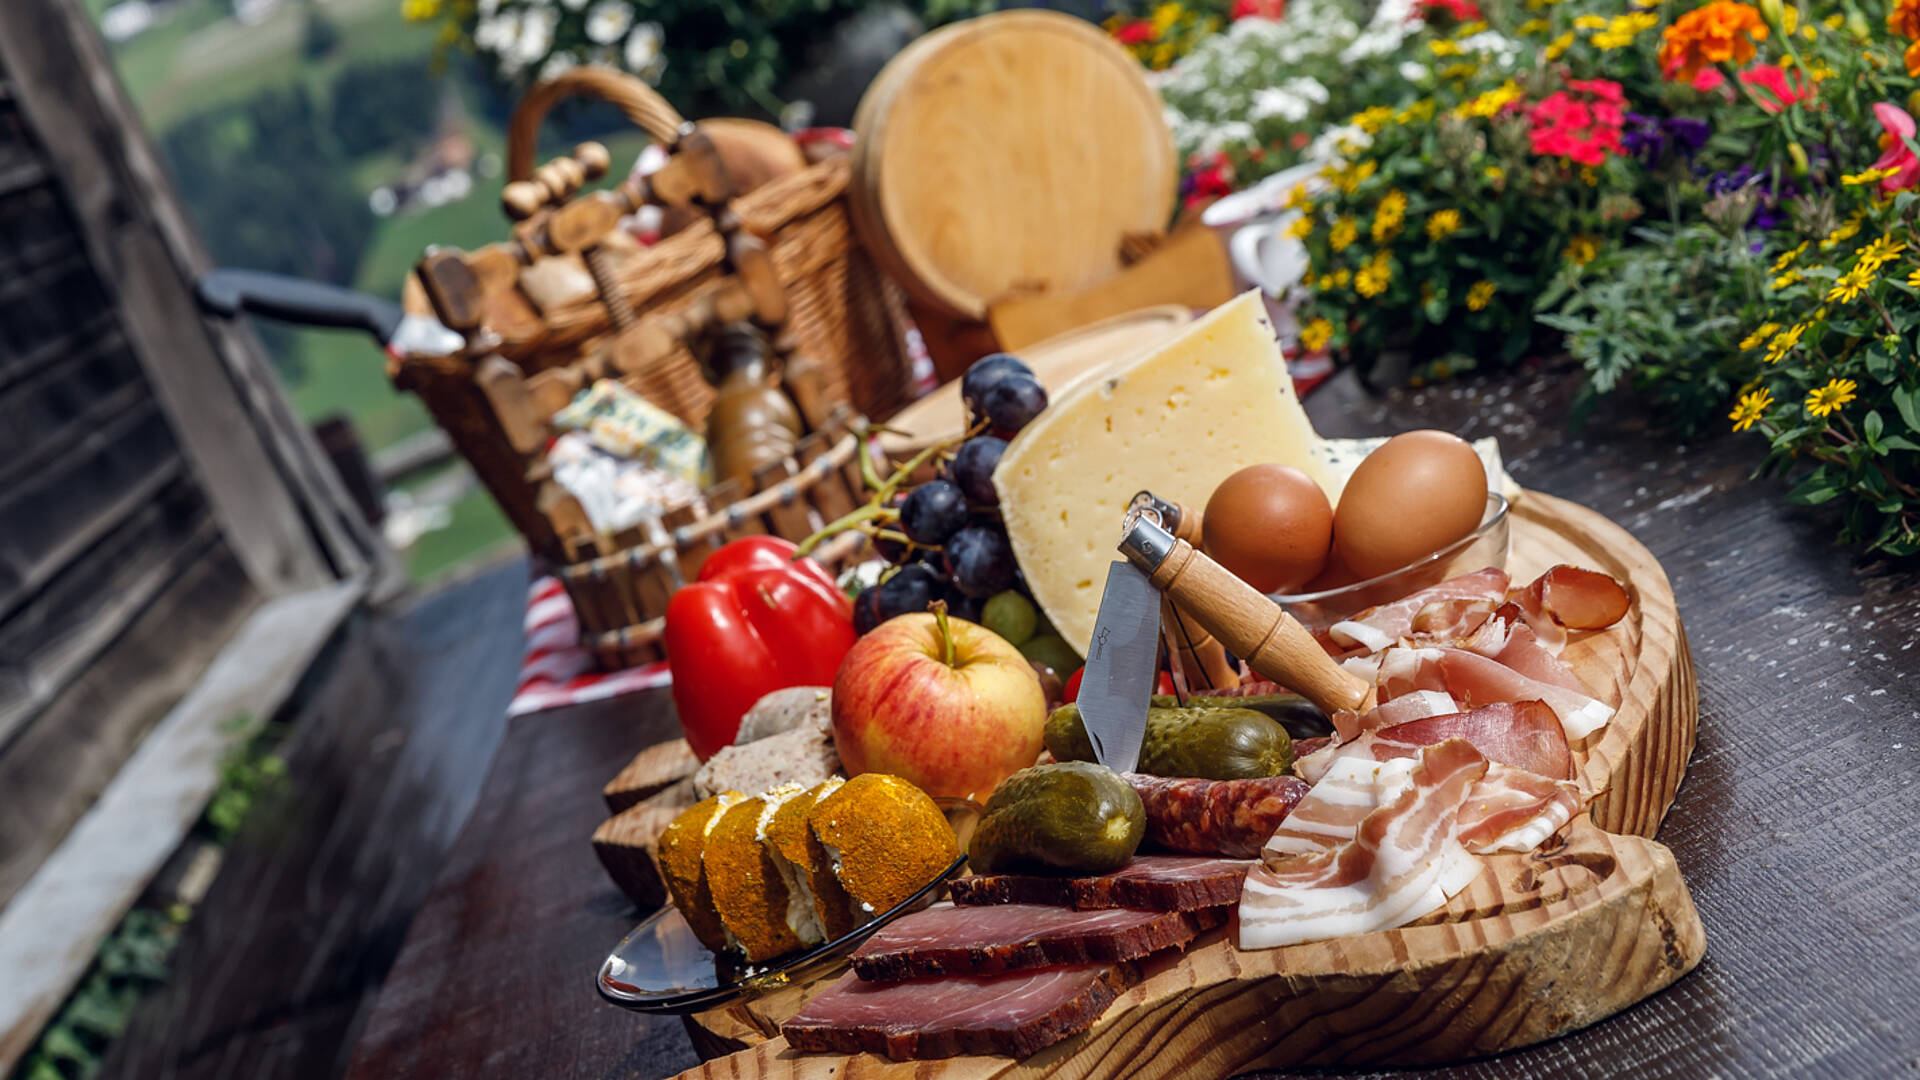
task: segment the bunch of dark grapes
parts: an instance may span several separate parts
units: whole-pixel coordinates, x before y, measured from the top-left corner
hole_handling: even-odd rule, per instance
[[[972,621],[981,621],[991,599],[1011,591],[1023,602],[1031,622],[1032,602],[1024,596],[1018,567],[1001,518],[992,475],[1011,438],[1046,408],[1048,395],[1027,365],[1012,355],[1001,353],[981,358],[961,377],[960,390],[968,412],[970,435],[946,456],[936,476],[908,490],[889,504],[898,517],[874,532],[875,553],[895,565],[878,584],[862,593],[855,603],[857,629],[862,633],[897,615],[926,610],[934,600],[945,600],[951,613]],[[1016,606],[1004,600],[994,610]]]

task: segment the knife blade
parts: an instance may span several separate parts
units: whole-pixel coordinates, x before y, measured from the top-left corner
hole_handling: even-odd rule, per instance
[[[1160,595],[1145,573],[1128,562],[1116,561],[1110,565],[1076,704],[1098,763],[1117,772],[1131,772],[1138,763],[1155,676],[1160,624]]]

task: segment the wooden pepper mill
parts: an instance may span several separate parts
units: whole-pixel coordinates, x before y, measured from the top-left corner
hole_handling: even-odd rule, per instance
[[[1177,658],[1181,673],[1190,688],[1223,690],[1238,687],[1240,680],[1237,665],[1230,663],[1223,645],[1195,620],[1183,612],[1170,597],[1162,596],[1163,635]],[[1179,504],[1163,500],[1148,491],[1136,493],[1130,503],[1130,510],[1151,509],[1158,517],[1163,528],[1195,548],[1200,547],[1202,532],[1202,514]]]
[[[786,458],[795,452],[803,427],[797,407],[780,386],[770,364],[766,342],[758,330],[744,321],[726,324],[713,335],[702,369],[717,391],[709,413],[706,436],[717,483],[736,478],[750,489],[756,469]]]

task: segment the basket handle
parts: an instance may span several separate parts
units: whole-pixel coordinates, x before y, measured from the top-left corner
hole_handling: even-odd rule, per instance
[[[506,161],[508,182],[526,181],[533,178],[537,139],[540,127],[553,104],[575,96],[600,99],[619,107],[629,119],[669,152],[687,127],[687,123],[669,103],[640,78],[614,68],[597,65],[581,65],[534,85],[517,105],[508,127]]]

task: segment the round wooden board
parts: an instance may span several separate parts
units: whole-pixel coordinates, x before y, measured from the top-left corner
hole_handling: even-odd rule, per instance
[[[1032,369],[1053,400],[1059,398],[1086,374],[1134,357],[1161,343],[1193,319],[1190,309],[1177,305],[1161,305],[1107,318],[1021,349],[1017,353]],[[903,460],[934,443],[953,439],[964,431],[965,411],[959,395],[959,380],[950,380],[885,421],[891,432],[881,435],[881,446],[891,460]]]
[[[681,1076],[779,1078],[1072,1076],[1077,1077],[1223,1076],[1260,1067],[1434,1064],[1488,1055],[1550,1039],[1598,1021],[1667,986],[1697,964],[1705,949],[1704,930],[1669,851],[1650,839],[1677,791],[1694,743],[1697,703],[1693,666],[1667,577],[1649,552],[1620,527],[1578,504],[1529,491],[1514,507],[1509,571],[1521,583],[1559,562],[1603,570],[1626,583],[1635,600],[1625,620],[1607,631],[1575,636],[1563,655],[1595,693],[1619,710],[1607,726],[1574,751],[1584,785],[1604,793],[1554,848],[1488,858],[1485,872],[1443,909],[1406,928],[1244,953],[1218,929],[1184,952],[1149,961],[1140,981],[1111,1005],[1091,1030],[1021,1061],[995,1056],[897,1063],[875,1056],[797,1054],[778,1035],[779,1023],[841,972],[829,971],[804,984],[686,1019],[697,1048],[718,1058]]]
[[[1113,276],[1122,268],[1120,245],[1124,233],[1164,230],[1178,181],[1173,146],[1160,103],[1135,60],[1097,28],[1073,17],[1047,11],[1010,11],[955,23],[918,39],[887,64],[858,106],[850,204],[865,247],[894,279],[920,300],[950,315],[982,321],[990,302],[1013,291],[1074,291]]]

